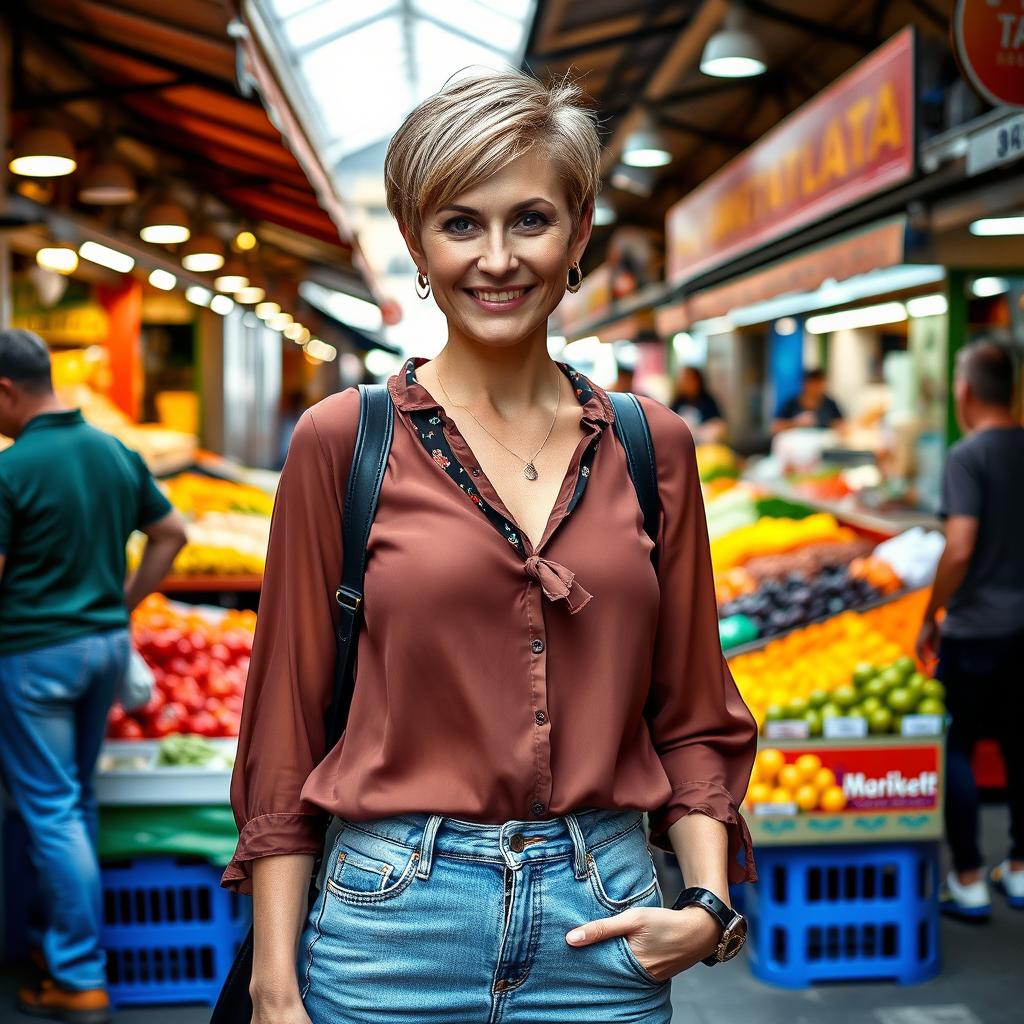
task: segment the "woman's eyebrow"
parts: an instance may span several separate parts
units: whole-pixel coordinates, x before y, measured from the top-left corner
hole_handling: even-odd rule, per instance
[[[456,213],[473,216],[479,216],[479,211],[472,207],[451,203],[437,211],[440,214],[451,213]],[[542,203],[550,206],[554,206],[551,200],[538,196],[521,201],[511,208],[515,211],[518,211]]]

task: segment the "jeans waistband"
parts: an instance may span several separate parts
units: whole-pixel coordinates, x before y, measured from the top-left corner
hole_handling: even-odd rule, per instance
[[[579,879],[585,878],[588,870],[586,853],[643,824],[640,810],[618,810],[592,809],[540,821],[511,820],[500,825],[471,822],[441,815],[405,814],[357,822],[345,821],[345,825],[419,851],[418,875],[422,878],[428,877],[435,856],[450,856],[503,863],[512,870],[518,870],[527,862],[572,856],[575,876]]]

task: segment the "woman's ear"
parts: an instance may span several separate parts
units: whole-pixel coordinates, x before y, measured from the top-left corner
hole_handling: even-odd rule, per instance
[[[418,237],[404,225],[400,225],[400,231],[404,240],[410,255],[418,270],[424,273],[427,271],[427,261]]]
[[[578,263],[581,259],[592,234],[594,206],[592,202],[586,205],[581,212],[577,229],[569,250],[570,262]]]

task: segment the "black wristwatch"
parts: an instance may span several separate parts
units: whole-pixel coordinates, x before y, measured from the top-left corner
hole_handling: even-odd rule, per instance
[[[675,902],[672,909],[677,910],[693,905],[700,906],[712,916],[723,927],[722,936],[714,952],[701,962],[706,965],[711,966],[730,960],[736,956],[746,941],[748,932],[746,919],[727,905],[709,890],[701,887],[691,887],[683,890]]]

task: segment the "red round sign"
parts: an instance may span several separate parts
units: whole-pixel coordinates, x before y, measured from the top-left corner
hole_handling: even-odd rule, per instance
[[[1024,4],[1019,0],[957,0],[953,21],[955,51],[964,75],[977,92],[991,104],[1024,107]]]

